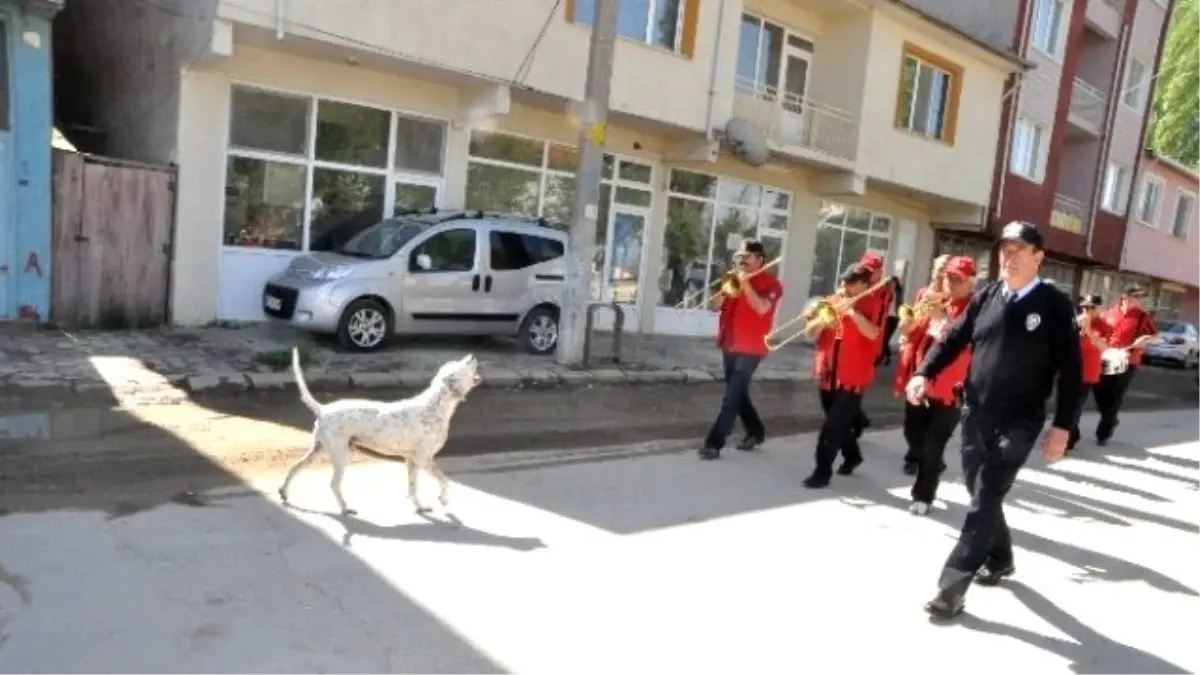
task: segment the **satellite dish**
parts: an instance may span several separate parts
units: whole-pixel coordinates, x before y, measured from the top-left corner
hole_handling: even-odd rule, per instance
[[[733,117],[727,123],[725,129],[725,140],[733,154],[752,166],[762,166],[768,162],[770,154],[764,134],[755,123],[745,117]]]

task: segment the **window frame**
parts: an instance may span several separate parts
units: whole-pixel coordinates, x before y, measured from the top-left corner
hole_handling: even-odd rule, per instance
[[[845,250],[845,237],[847,232],[865,235],[867,244],[865,252],[874,251],[879,252],[878,248],[871,248],[870,243],[873,238],[882,238],[887,242],[886,249],[881,252],[885,260],[885,270],[890,269],[889,265],[893,260],[894,252],[891,247],[895,240],[895,230],[901,218],[894,214],[871,208],[863,207],[847,202],[828,199],[822,201],[817,222],[815,228],[814,249],[811,255],[813,262],[808,283],[807,293],[809,297],[813,297],[813,273],[816,269],[816,240],[821,230],[826,229],[837,230],[840,236],[831,292],[837,291],[838,278],[848,263],[843,258]],[[850,215],[856,212],[867,215],[867,224],[865,229],[849,225]],[[885,233],[876,232],[873,227],[877,219],[885,219],[888,223]],[[831,212],[841,208],[840,222],[834,221]]]
[[[537,234],[506,227],[500,224],[494,224],[487,230],[488,258],[488,269],[495,272],[517,272],[557,260],[564,257],[566,248],[558,239],[541,234]],[[530,262],[526,265],[514,268],[510,267],[501,268],[495,267],[495,259],[492,253],[492,237],[497,237],[502,241],[504,237],[515,237],[519,240],[523,253]],[[530,239],[540,239],[559,245],[560,251],[555,257],[533,261],[528,241]]]
[[[13,59],[10,53],[11,47],[11,41],[8,34],[10,23],[10,17],[4,10],[0,8],[0,132],[11,132],[13,117],[11,110],[13,98],[11,88],[13,80],[9,72]]]
[[[1032,49],[1056,62],[1061,62],[1065,52],[1065,40],[1070,14],[1065,0],[1035,0],[1033,7],[1033,14],[1030,27],[1030,37],[1029,44]],[[1044,46],[1038,43],[1038,27],[1040,15],[1038,9],[1042,2],[1048,2],[1057,8],[1057,26],[1047,27],[1047,33],[1052,41],[1049,45]]]
[[[1144,61],[1130,54],[1126,64],[1122,79],[1121,103],[1126,108],[1140,115],[1144,113],[1148,104],[1150,84],[1146,76],[1151,72]],[[1135,86],[1131,86],[1132,71],[1134,62],[1142,69],[1139,75],[1140,82]],[[1129,95],[1137,95],[1136,103],[1129,102]]]
[[[951,146],[955,144],[964,68],[956,63],[938,55],[911,42],[905,42],[901,52],[895,97],[894,128],[899,131],[915,137]],[[931,136],[911,127],[918,99],[919,81],[922,66],[941,71],[948,76],[949,83],[946,93],[946,100],[940,133],[938,136]],[[913,95],[908,107],[909,123],[907,127],[903,121],[905,112],[904,99],[904,86],[906,65],[911,58],[917,65]]]
[[[410,247],[405,265],[408,274],[470,274],[479,268],[481,250],[480,237],[480,230],[475,223],[465,224],[460,220],[447,223],[443,226],[432,228],[428,233],[424,233],[419,240],[411,242],[406,246]],[[416,258],[420,253],[423,246],[437,238],[457,231],[467,231],[473,235],[474,247],[472,265],[469,270],[440,270],[436,269],[426,270],[421,269],[416,263]]]
[[[665,0],[648,0],[646,31],[641,40],[617,33],[617,39],[690,59],[695,57],[700,0],[678,0],[680,8],[678,15],[676,29],[676,45],[671,49],[651,42],[652,20],[656,3]],[[580,0],[563,0],[563,15],[566,23],[578,26],[587,30],[591,30],[590,20],[576,19],[576,11]]]
[[[1162,178],[1151,172],[1147,172],[1143,176],[1139,189],[1134,218],[1141,225],[1155,229],[1158,229],[1162,211],[1162,205],[1164,200],[1166,183]],[[1144,217],[1145,205],[1145,200],[1151,186],[1158,188],[1152,216],[1148,218]]]
[[[1123,215],[1128,212],[1130,187],[1129,187],[1131,168],[1110,161],[1105,169],[1101,187],[1100,208],[1115,215]],[[1106,197],[1109,173],[1115,169],[1120,172],[1114,196],[1116,203],[1109,203]]]
[[[1192,223],[1196,216],[1197,200],[1197,193],[1193,191],[1180,189],[1176,194],[1175,207],[1172,213],[1172,220],[1170,233],[1172,237],[1186,241],[1189,237],[1192,226]],[[1178,221],[1179,205],[1186,200],[1190,203],[1190,212],[1184,222],[1184,227],[1182,232],[1178,232],[1176,226]]]
[[[1046,126],[1037,122],[1026,116],[1018,115],[1009,154],[1009,169],[1011,173],[1039,184],[1043,182],[1048,147],[1046,145]],[[1030,147],[1031,155],[1028,159],[1030,163],[1028,172],[1017,167],[1017,158],[1016,153],[1018,146],[1017,139],[1023,124],[1030,130],[1037,144]]]
[[[222,251],[227,249],[293,255],[310,251],[315,172],[321,169],[377,176],[384,178],[384,199],[379,218],[393,217],[396,185],[400,183],[427,185],[435,189],[435,207],[444,208],[449,136],[451,129],[451,120],[423,112],[381,106],[373,103],[264,85],[252,81],[230,80],[230,95],[226,110],[228,115],[223,144],[222,192],[221,203],[224,204],[230,159],[235,157],[255,161],[269,162],[304,167],[305,181],[300,246],[294,249],[282,249],[226,243],[225,223],[223,218],[217,246]],[[378,110],[389,114],[388,129],[387,162],[383,168],[342,163],[317,159],[316,150],[319,110],[322,101]],[[233,94],[238,89],[274,96],[303,100],[308,104],[304,150],[303,154],[256,149],[234,145],[231,138],[234,115]],[[436,174],[397,168],[395,162],[398,122],[401,117],[437,124],[442,127],[441,158],[442,174]]]
[[[813,36],[795,29],[779,21],[744,8],[739,19],[738,49],[734,62],[735,86],[740,90],[745,90],[757,98],[774,101],[780,104],[803,105],[806,101],[785,100],[785,80],[787,72],[784,62],[788,55],[789,42],[792,37],[811,45],[808,53],[809,81],[814,71],[816,55],[815,40]],[[755,47],[754,75],[749,80],[738,73],[741,55],[740,30],[747,17],[758,21],[757,43]],[[775,82],[767,82],[763,75],[765,68],[762,45],[768,24],[780,30],[782,37],[780,48],[780,69]],[[804,98],[808,98],[806,90]]]

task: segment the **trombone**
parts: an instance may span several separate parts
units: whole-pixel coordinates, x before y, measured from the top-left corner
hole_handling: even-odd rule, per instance
[[[802,336],[819,328],[824,330],[837,324],[842,314],[860,300],[876,292],[890,283],[891,279],[886,276],[859,294],[847,298],[839,292],[831,296],[813,299],[800,314],[775,328],[765,336],[764,341],[769,352],[774,352]],[[782,340],[773,343],[779,333],[801,321],[805,321],[803,327]]]
[[[901,322],[908,323],[919,319],[923,319],[931,315],[937,310],[944,310],[948,302],[948,298],[943,297],[926,295],[923,299],[912,304],[902,304],[897,311],[898,317]]]
[[[710,284],[708,288],[717,287],[716,291],[706,298],[702,306],[707,308],[715,298],[721,295],[731,298],[736,298],[740,293],[740,285],[736,268],[726,272]],[[674,307],[678,309],[683,309],[695,298],[706,291],[706,289],[700,289],[688,294]],[[782,255],[768,262],[747,277],[751,278],[781,263]]]

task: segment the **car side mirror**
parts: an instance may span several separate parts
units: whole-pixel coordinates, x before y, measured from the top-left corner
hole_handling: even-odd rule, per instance
[[[421,253],[416,256],[415,260],[417,267],[424,271],[428,271],[432,269],[432,261],[430,255],[423,253]]]

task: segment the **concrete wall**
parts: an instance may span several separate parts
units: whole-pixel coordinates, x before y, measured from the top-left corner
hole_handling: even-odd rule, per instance
[[[1123,70],[1127,73],[1130,60],[1136,58],[1145,66],[1145,78],[1149,78],[1156,71],[1159,42],[1167,16],[1166,10],[1155,0],[1128,0],[1136,4]],[[1123,103],[1124,92],[1135,84],[1121,77],[1119,87],[1122,99],[1116,106],[1116,121],[1110,143],[1109,162],[1130,168],[1131,173],[1137,165],[1143,142],[1142,135],[1145,116],[1149,110],[1149,104],[1138,110]],[[1147,102],[1152,100],[1153,82],[1147,83],[1143,81]]]
[[[1193,286],[1200,285],[1200,258],[1197,254],[1200,236],[1197,220],[1200,215],[1200,205],[1193,206],[1190,225],[1185,238],[1173,237],[1172,228],[1178,196],[1182,193],[1189,194],[1194,200],[1200,192],[1200,184],[1194,172],[1184,172],[1178,168],[1152,158],[1142,160],[1142,179],[1139,183],[1130,210],[1130,217],[1122,268],[1155,277]],[[1148,176],[1163,183],[1157,217],[1149,222],[1140,222],[1137,213],[1141,195]]]

